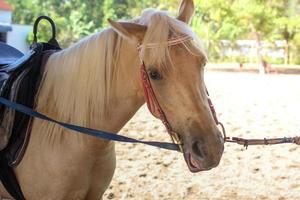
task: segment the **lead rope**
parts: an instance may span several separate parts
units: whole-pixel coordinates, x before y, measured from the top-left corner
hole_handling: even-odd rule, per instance
[[[177,144],[181,152],[183,152],[183,145],[181,140],[178,134],[172,130],[171,126],[168,121],[163,110],[162,110],[153,90],[144,62],[142,59],[141,53],[142,45],[139,44],[137,47],[139,58],[141,62],[141,79],[143,87],[144,92],[144,96],[147,103],[147,106],[152,115],[159,118],[162,122],[166,128],[174,144]],[[300,145],[300,137],[289,137],[279,138],[265,139],[267,138],[261,139],[247,139],[235,137],[227,137],[225,128],[223,124],[218,120],[216,112],[213,104],[210,98],[208,90],[206,89],[207,97],[209,106],[214,120],[217,126],[221,127],[224,143],[226,142],[235,143],[243,146],[247,148],[250,145],[270,145],[286,143],[292,143]],[[175,39],[169,44],[172,45],[182,42],[180,39]],[[145,46],[145,48],[152,48],[159,44]],[[189,40],[188,36],[185,40]],[[155,115],[158,114],[158,116]]]
[[[223,135],[224,141],[225,142],[235,143],[239,145],[242,145],[247,149],[249,145],[271,145],[289,143],[293,143],[297,145],[300,145],[300,137],[291,137],[277,138],[265,139],[267,138],[261,139],[247,139],[236,137],[227,137],[226,134],[224,125],[220,122],[218,120],[216,112],[213,104],[211,100],[207,88],[206,91],[207,93],[209,106],[212,113],[214,119],[217,125],[221,126],[222,131]]]
[[[224,142],[237,143],[235,144],[242,145],[247,149],[249,145],[271,145],[289,143],[293,143],[297,145],[300,145],[300,137],[291,137],[277,138],[265,139],[267,138],[261,139],[247,139],[236,137],[227,137],[226,134],[224,126],[220,121],[219,123],[214,106],[209,96],[208,90],[206,88],[206,90],[208,97],[208,102],[214,119],[217,125],[220,125],[223,133]]]
[[[265,139],[267,138],[261,139],[247,139],[236,137],[227,137],[226,140],[228,142],[235,143],[241,145],[242,145],[246,148],[248,148],[249,145],[270,145],[281,144],[292,143],[298,145],[300,145],[300,137],[291,137],[277,138]]]

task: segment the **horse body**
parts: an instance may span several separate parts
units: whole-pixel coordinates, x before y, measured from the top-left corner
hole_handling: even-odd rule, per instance
[[[33,123],[30,141],[22,162],[15,168],[15,172],[23,191],[24,195],[29,199],[96,199],[100,198],[109,184],[115,168],[115,157],[114,142],[107,141],[69,131],[45,121],[35,119]],[[68,70],[73,70],[80,74],[82,70],[87,70],[96,71],[88,68],[102,67],[92,65],[88,66],[89,62],[94,62],[101,54],[95,45],[105,46],[110,42],[108,37],[115,37],[116,33],[110,30],[85,40],[76,46],[68,50],[68,56],[79,56],[77,60],[78,65],[70,66],[79,68],[83,67],[86,69],[69,69],[64,72],[58,71],[65,74],[55,75],[57,79],[53,80],[51,74],[63,66],[67,68],[69,67],[65,60],[61,58],[67,52],[60,52],[55,54],[50,57],[46,66],[46,70],[44,79],[38,95],[37,110],[54,118],[73,123],[77,120],[77,125],[81,125],[110,132],[118,132],[133,115],[143,103],[142,89],[139,82],[139,73],[137,69],[140,61],[134,55],[135,48],[124,41],[120,42],[119,46],[120,50],[120,64],[114,67],[119,69],[113,73],[114,78],[118,80],[117,85],[110,90],[109,105],[102,102],[106,109],[98,107],[104,99],[100,99],[94,103],[90,103],[93,100],[87,99],[88,103],[84,102],[88,92],[84,88],[93,87],[93,95],[104,91],[98,91],[100,86],[108,87],[104,77],[109,75],[99,73],[99,82],[92,81],[88,83],[79,91],[80,85],[74,85],[69,89],[70,95],[74,95],[74,99],[69,98],[65,104],[60,98],[66,99],[60,95],[61,88],[68,83],[67,76],[75,75]],[[82,116],[79,112],[76,117],[77,109],[82,109],[82,112],[88,112],[88,116]],[[64,106],[68,106],[63,109],[56,106],[57,101]],[[79,77],[78,84],[82,84],[82,80],[88,77]],[[82,46],[90,46],[85,49]],[[98,98],[104,98],[103,94]],[[104,111],[108,114],[99,113]],[[83,61],[87,65],[82,65]],[[65,112],[69,109],[69,113]],[[98,97],[91,97],[94,99]]]
[[[32,131],[31,141],[27,151],[22,162],[15,170],[26,196],[30,199],[44,199],[48,194],[50,199],[96,199],[100,198],[109,184],[115,168],[115,159],[114,146],[113,142],[100,140],[92,137],[75,133],[71,133],[47,122],[35,120]],[[114,75],[120,85],[113,87],[116,91],[109,91],[112,96],[108,97],[110,102],[105,109],[97,110],[98,106],[96,102],[86,106],[83,110],[88,110],[95,114],[84,124],[79,124],[98,129],[113,132],[118,132],[142,104],[142,98],[137,98],[140,88],[138,78],[135,67],[138,67],[138,59],[133,57],[134,53],[128,54],[130,48],[126,42],[120,45],[120,57],[130,58],[130,64],[125,62],[128,59],[120,59],[121,64],[117,66],[118,70]],[[51,102],[55,101],[50,96],[48,101],[39,101],[37,108],[44,112],[43,108],[47,110],[47,114],[57,119],[57,111],[52,112],[47,102]],[[85,52],[79,52],[87,54],[81,57],[88,60],[94,60],[99,52],[92,48],[88,48]],[[105,42],[106,33],[87,41],[96,44],[100,40]],[[102,85],[107,85],[104,76],[101,82],[93,83],[94,87],[94,93],[97,93],[97,84]],[[42,128],[49,126],[60,131],[50,131],[44,134]],[[41,193],[32,192],[26,195],[26,191],[41,191]],[[98,114],[104,110],[109,114],[107,115]],[[34,176],[38,176],[40,183],[33,179]],[[51,57],[47,66],[50,67],[53,58]],[[56,67],[60,67],[61,63],[55,63]],[[41,88],[40,95],[43,95],[43,88]],[[45,184],[46,182],[50,182],[51,186]],[[67,78],[62,74],[61,79]],[[58,83],[53,87],[60,87]],[[115,35],[111,30],[109,34]],[[128,81],[128,77],[131,77],[131,81]],[[131,48],[131,52],[136,49]],[[121,68],[126,66],[126,70]],[[45,165],[45,169],[40,167]],[[35,163],[31,162],[35,159]],[[78,84],[82,83],[79,80]],[[57,195],[54,198],[53,194]],[[136,85],[131,84],[136,83]]]
[[[177,45],[169,47],[168,42],[169,37],[179,37],[183,35],[196,38],[186,24],[190,19],[194,10],[193,1],[189,0],[183,0],[180,9],[178,20],[170,17],[164,12],[159,12],[152,10],[145,11],[141,17],[131,22],[117,22],[109,21],[112,27],[87,38],[67,49],[51,55],[46,65],[44,75],[36,99],[36,110],[57,120],[104,131],[117,133],[134,114],[145,101],[140,76],[140,58],[144,61],[146,70],[151,80],[151,84],[173,131],[178,134],[183,143],[183,153],[191,173],[210,169],[218,165],[223,151],[223,141],[209,109],[203,75],[203,66],[206,61],[204,52],[191,41],[184,41]],[[115,169],[116,163],[115,151],[113,142],[76,133],[42,120],[34,119],[32,126],[31,137],[26,152],[22,161],[14,170],[26,199],[32,200],[39,199],[101,199],[111,180]],[[0,184],[0,196],[9,196]],[[145,48],[152,43],[159,43],[157,47],[150,49]],[[137,44],[143,45],[138,53]]]

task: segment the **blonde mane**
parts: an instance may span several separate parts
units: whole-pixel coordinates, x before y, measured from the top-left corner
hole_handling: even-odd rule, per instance
[[[37,106],[37,110],[59,120],[89,127],[107,115],[107,111],[110,96],[113,95],[113,87],[121,58],[120,57],[120,50],[125,41],[110,28],[88,37],[68,48],[52,55],[49,59],[46,68],[38,97]],[[147,54],[147,59],[162,66],[166,66],[167,61],[171,61],[169,52],[171,48],[166,43],[169,38],[178,37],[185,35],[190,36],[193,40],[186,41],[181,45],[195,56],[206,56],[197,37],[189,27],[184,23],[171,17],[165,12],[148,9],[138,18],[131,21],[148,27],[143,42],[144,45],[155,43],[162,44],[154,48],[149,49],[142,47],[142,57]]]
[[[144,38],[142,47],[141,52],[143,57],[147,56],[147,60],[152,64],[166,68],[170,68],[170,62],[173,67],[170,57],[170,49],[174,47],[169,45],[171,40],[174,38],[179,40],[188,36],[192,40],[183,40],[180,46],[184,48],[192,54],[192,55],[197,56],[206,57],[205,51],[202,47],[202,42],[186,23],[170,17],[166,11],[157,11],[153,9],[145,9],[141,17],[135,20],[136,23],[147,26],[147,31]],[[147,48],[147,46],[151,46],[151,44],[160,44],[153,48]],[[179,46],[176,44],[175,48]]]

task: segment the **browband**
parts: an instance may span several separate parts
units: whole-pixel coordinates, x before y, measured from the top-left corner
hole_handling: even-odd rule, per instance
[[[190,40],[194,40],[192,39],[194,38],[188,35],[183,35],[185,36],[175,37],[170,39],[166,42],[162,43],[156,43],[142,44],[138,44],[137,48],[139,51],[143,48],[155,48],[161,45],[164,45],[171,46],[183,43]]]

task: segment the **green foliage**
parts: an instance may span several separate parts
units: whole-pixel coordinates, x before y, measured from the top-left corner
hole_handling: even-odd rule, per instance
[[[232,6],[233,11],[236,13],[236,17],[240,20],[240,25],[244,25],[246,29],[250,32],[252,31],[256,31],[265,36],[266,36],[270,33],[271,33],[274,26],[273,20],[276,16],[276,12],[272,7],[271,8],[267,2],[268,1],[258,0],[238,0],[240,1],[235,1]]]
[[[258,39],[270,41],[279,40],[285,40],[290,42],[294,49],[300,49],[300,43],[296,42],[295,38],[298,38],[300,22],[300,4],[298,0],[289,0],[285,1],[281,0],[231,0],[227,1],[223,0],[209,0],[211,1],[196,0],[195,4],[197,5],[195,16],[192,24],[195,30],[200,36],[206,40],[210,60],[220,59],[225,61],[228,58],[223,58],[220,56],[222,47],[220,44],[220,40],[228,40],[233,45],[235,40],[240,39]]]
[[[244,58],[227,58],[222,55],[222,49],[227,48],[221,45],[220,40],[228,40],[234,46],[236,39],[255,39],[255,34],[260,36],[262,40],[274,41],[277,40],[284,40],[288,41],[291,52],[291,62],[299,62],[300,42],[300,4],[298,0],[213,0],[206,1],[200,0],[194,0],[196,7],[195,17],[192,22],[192,26],[195,31],[204,40],[207,47],[210,59],[214,61],[221,60],[244,60]],[[81,38],[107,27],[107,19],[130,19],[140,15],[143,9],[151,7],[170,11],[171,15],[176,16],[180,0],[7,0],[14,8],[13,19],[14,23],[27,24],[32,24],[37,16],[42,15],[47,15],[54,19],[57,25],[58,33],[58,39],[63,46],[67,46]],[[50,37],[50,29],[48,24],[41,24],[39,31],[39,36],[40,40],[47,41]]]
[[[14,23],[25,24],[33,24],[36,18],[41,15],[46,15],[51,17],[55,22],[57,26],[57,30],[58,40],[62,45],[64,47],[68,46],[72,43],[83,37],[91,34],[99,30],[102,25],[102,21],[97,17],[96,10],[101,10],[102,6],[97,0],[90,0],[86,1],[80,0],[65,0],[67,1],[55,0],[48,1],[42,0],[6,0],[14,7],[13,20]],[[39,41],[48,41],[51,36],[51,30],[50,25],[46,22],[42,22],[39,27]],[[27,42],[32,43],[32,34],[30,34]],[[98,9],[92,6],[93,5],[98,6]]]

